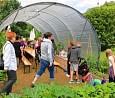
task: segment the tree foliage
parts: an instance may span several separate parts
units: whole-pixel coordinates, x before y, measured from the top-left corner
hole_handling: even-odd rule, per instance
[[[21,7],[20,3],[16,0],[0,0],[0,22],[13,11],[19,8],[20,7]]]
[[[102,6],[89,9],[84,15],[90,20],[94,27],[96,31],[101,42],[102,48],[103,51],[104,49],[112,47],[114,44],[115,46],[115,2],[112,1],[108,3],[107,2]]]
[[[18,0],[1,0],[0,3],[0,21],[1,23],[4,19],[6,17],[15,10],[21,7],[20,2],[19,4]],[[33,27],[34,26],[32,26],[29,24],[22,22],[19,22],[11,24],[11,30],[17,33],[18,36],[29,37],[29,34]],[[39,35],[37,34],[42,34],[36,30],[35,31],[35,32],[38,38]]]
[[[28,37],[31,30],[32,30],[32,26],[23,22],[16,22],[18,23],[13,23],[11,26],[11,30],[15,32],[17,32],[15,33],[19,36]]]

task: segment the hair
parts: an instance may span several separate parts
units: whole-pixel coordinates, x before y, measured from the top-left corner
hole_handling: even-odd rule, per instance
[[[114,59],[115,62],[115,57],[111,49],[106,49],[105,54],[106,52],[106,57],[109,58],[107,57],[112,56]]]
[[[16,40],[19,40],[19,36],[16,36]]]
[[[45,38],[51,37],[52,35],[52,33],[50,32],[46,32],[44,35]]]
[[[14,32],[7,32],[6,35],[7,40],[12,40],[12,37],[16,37],[16,33]]]
[[[43,38],[46,38],[46,34],[43,34]]]
[[[39,37],[38,40],[42,40],[42,37]]]
[[[51,39],[52,43],[54,43],[54,39]]]
[[[34,40],[37,40],[37,38],[34,38]]]
[[[70,40],[70,45],[72,46],[76,45],[76,43],[73,39],[71,42]]]

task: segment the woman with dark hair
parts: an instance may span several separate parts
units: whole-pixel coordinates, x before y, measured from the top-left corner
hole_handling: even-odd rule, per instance
[[[18,66],[20,62],[22,56],[21,55],[21,44],[19,40],[19,38],[20,37],[16,36],[16,40],[13,44],[15,51],[17,63]]]
[[[41,64],[40,69],[36,75],[33,81],[30,86],[33,87],[34,87],[34,85],[37,79],[41,77],[41,76],[44,72],[47,67],[50,74],[50,80],[53,80],[54,78],[54,66],[53,62],[54,60],[52,52],[52,48],[53,48],[51,40],[52,38],[52,33],[48,32],[45,34],[45,38],[44,38],[42,43],[41,44],[41,55],[40,66]]]

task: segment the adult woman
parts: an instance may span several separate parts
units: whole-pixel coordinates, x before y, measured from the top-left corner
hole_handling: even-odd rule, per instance
[[[13,45],[13,44],[15,41],[16,34],[13,32],[7,32],[6,35],[7,40],[3,48],[3,53],[4,67],[4,71],[7,72],[8,80],[4,87],[1,89],[0,94],[6,92],[6,95],[10,95],[8,94],[11,93],[13,84],[16,82],[17,78],[16,72],[17,68],[17,65],[15,51]]]
[[[44,72],[47,67],[50,74],[50,80],[53,80],[54,78],[54,66],[53,62],[54,60],[52,52],[52,48],[53,48],[51,40],[52,38],[52,33],[48,32],[45,34],[45,38],[44,38],[42,43],[41,44],[41,55],[40,66],[41,64],[40,69],[36,75],[33,81],[30,86],[33,87],[34,87],[34,84],[39,77],[40,79],[40,77]]]
[[[108,49],[104,52],[106,52],[106,57],[108,58],[109,62],[109,82],[114,82],[115,84],[115,56],[114,56],[112,51],[109,49]]]

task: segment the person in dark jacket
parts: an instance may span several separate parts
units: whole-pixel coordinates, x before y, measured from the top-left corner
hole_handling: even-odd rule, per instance
[[[67,72],[66,76],[69,77],[70,77],[70,65],[69,60],[69,58],[70,60],[69,55],[67,55]],[[68,48],[68,54],[71,48],[71,45],[69,45]]]
[[[16,36],[16,40],[13,44],[15,51],[17,63],[18,66],[20,62],[20,61],[22,57],[21,52],[21,44],[19,40],[19,38],[20,37]]]
[[[75,41],[71,41],[70,44],[71,44],[71,48],[68,54],[69,60],[70,66],[71,64],[70,69],[70,79],[69,83],[75,82],[73,80],[73,74],[75,70],[76,72],[76,79],[77,83],[80,83],[78,72],[79,61],[81,50],[81,49],[77,47],[79,46],[77,46]]]

